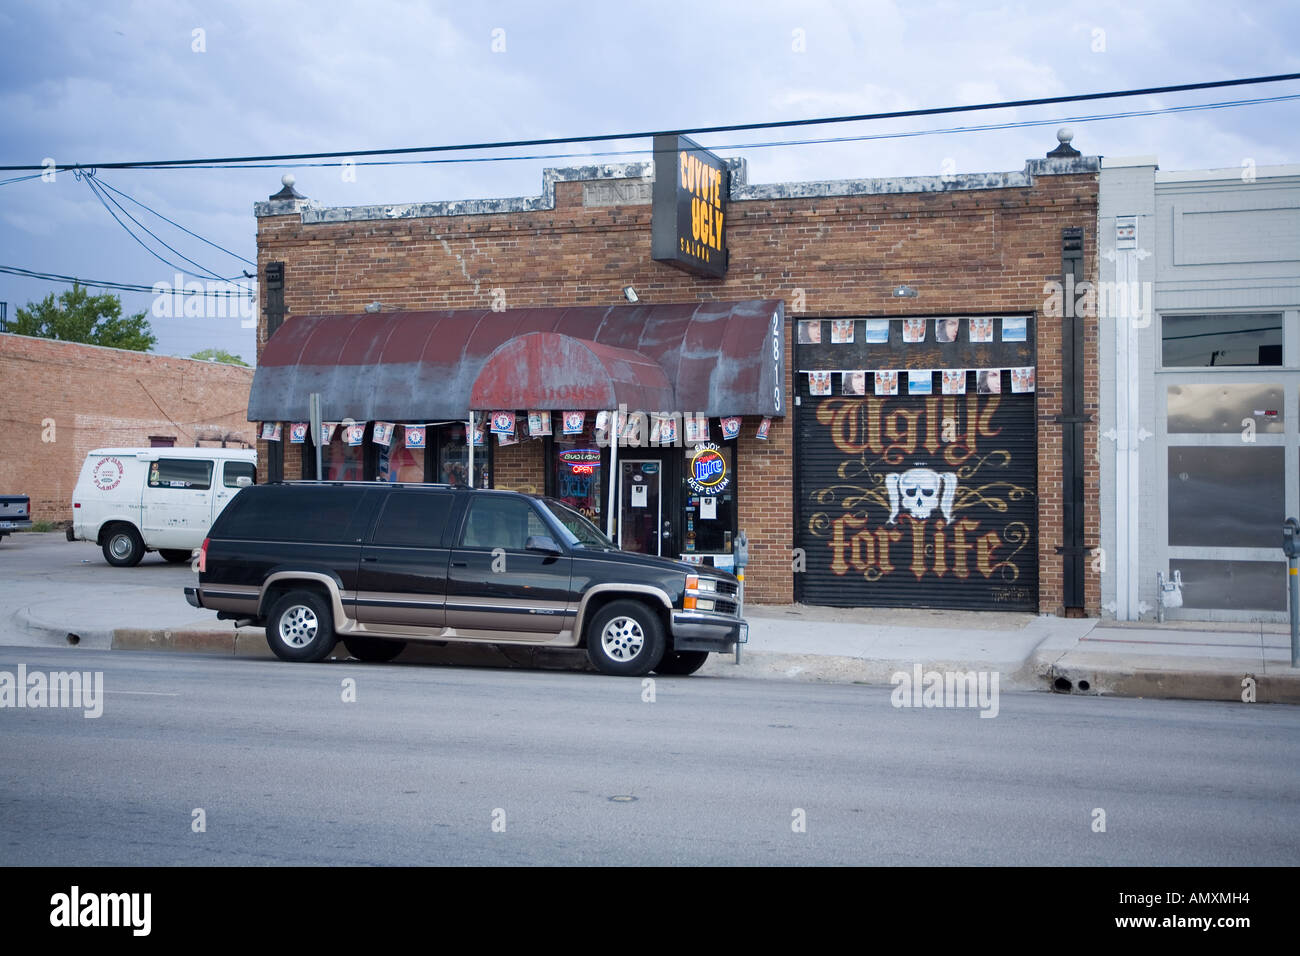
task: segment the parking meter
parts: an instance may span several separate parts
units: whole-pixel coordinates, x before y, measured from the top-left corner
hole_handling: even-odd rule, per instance
[[[1293,668],[1300,667],[1300,576],[1300,571],[1297,567],[1297,559],[1300,555],[1300,523],[1294,517],[1288,517],[1283,524],[1283,549],[1288,561],[1289,602],[1291,637],[1291,664]]]
[[[748,543],[747,536],[743,530],[739,532],[734,544],[734,561],[735,567],[739,570],[743,570],[747,565],[749,560]]]
[[[1294,559],[1300,556],[1300,521],[1294,518],[1286,518],[1283,527],[1283,541],[1282,545],[1284,553],[1288,559]]]

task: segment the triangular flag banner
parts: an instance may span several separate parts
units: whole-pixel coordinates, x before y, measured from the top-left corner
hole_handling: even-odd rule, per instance
[[[659,441],[663,444],[675,444],[678,440],[678,420],[674,415],[664,416],[661,420],[659,434]]]
[[[387,422],[375,422],[372,433],[372,440],[375,444],[387,447],[390,445],[395,425]]]
[[[310,423],[302,422],[297,423],[292,423],[290,427],[290,443],[299,444],[305,443],[306,438]]]
[[[332,440],[335,428],[340,424],[336,422],[323,422],[321,428],[321,445],[328,445]]]
[[[497,411],[492,413],[491,420],[491,430],[493,434],[500,436],[504,435],[511,436],[515,435],[515,413],[512,411]]]
[[[345,430],[345,440],[348,446],[359,446],[363,444],[366,426],[365,424],[349,424]]]
[[[723,417],[720,421],[723,439],[728,440],[738,437],[741,428],[742,420],[742,416],[730,416]]]
[[[261,439],[268,441],[281,441],[281,423],[264,422],[262,426]]]
[[[761,421],[756,434],[757,439],[766,441],[768,440],[772,419],[765,416]]]
[[[563,414],[563,433],[566,435],[577,434],[581,434],[585,427],[585,411],[565,411]]]
[[[422,449],[426,447],[426,426],[422,424],[420,425],[404,425],[404,437],[405,447],[409,449]]]

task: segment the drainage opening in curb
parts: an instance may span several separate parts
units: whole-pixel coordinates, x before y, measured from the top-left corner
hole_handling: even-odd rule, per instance
[[[1087,692],[1090,688],[1090,683],[1086,680],[1080,680],[1077,685],[1078,690],[1083,692]]]
[[[79,644],[80,640],[79,634],[69,633],[66,636],[67,643],[71,646],[75,646]]]
[[[1053,684],[1054,691],[1064,693],[1070,692],[1072,688],[1072,682],[1063,677],[1057,677]]]

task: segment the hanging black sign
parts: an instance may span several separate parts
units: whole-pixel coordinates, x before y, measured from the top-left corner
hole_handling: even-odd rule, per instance
[[[724,161],[684,136],[662,135],[654,138],[655,172],[652,212],[652,259],[704,276],[723,278],[727,270],[727,251],[725,237],[726,198],[729,190],[729,173]]]

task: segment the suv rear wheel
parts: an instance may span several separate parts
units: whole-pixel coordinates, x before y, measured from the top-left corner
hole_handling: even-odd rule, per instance
[[[169,549],[160,549],[160,554],[168,563],[180,563],[190,561],[193,552],[191,550]]]
[[[324,659],[334,647],[336,640],[332,624],[332,615],[324,598],[312,591],[300,590],[283,595],[273,606],[266,623],[266,633],[269,646],[275,655],[283,660],[297,662],[316,662]]]
[[[104,535],[102,549],[106,561],[111,565],[121,567],[131,567],[139,564],[145,553],[144,543],[138,531],[130,524],[119,524],[111,527]]]
[[[595,614],[587,629],[587,652],[590,662],[602,673],[620,676],[640,676],[648,673],[658,665],[664,653],[665,643],[662,624],[658,616],[647,605],[634,601],[623,600],[610,603]]]

